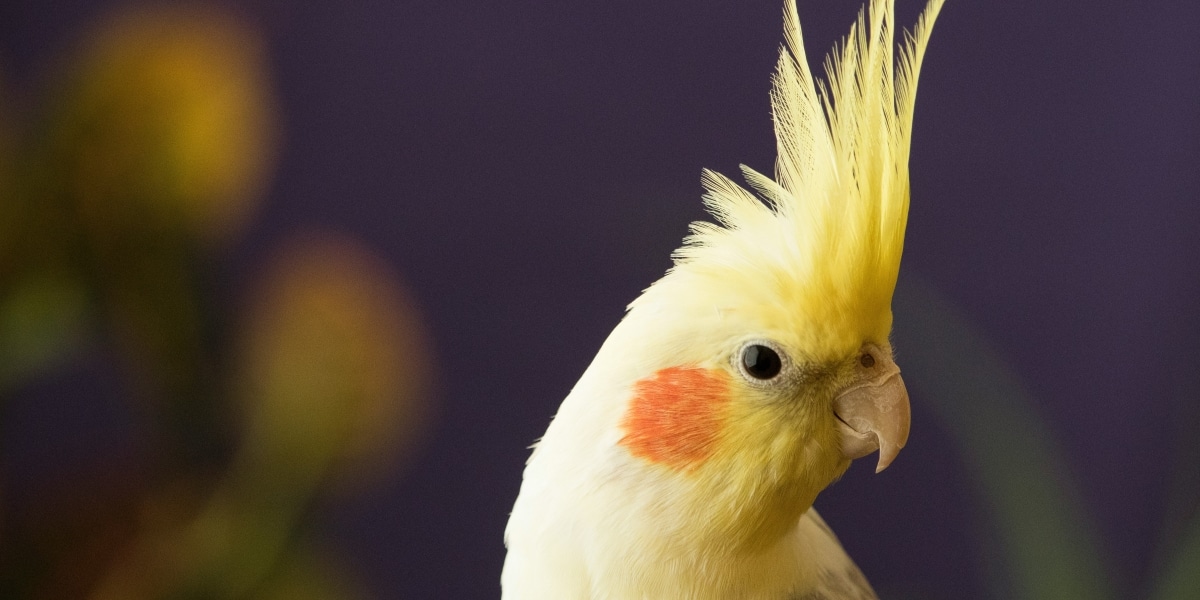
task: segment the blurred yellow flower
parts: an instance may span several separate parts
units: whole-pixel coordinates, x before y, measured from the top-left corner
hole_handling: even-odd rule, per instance
[[[222,241],[241,229],[253,210],[263,186],[275,135],[263,50],[257,35],[233,18],[213,9],[176,7],[132,10],[115,15],[95,31],[67,80],[53,137],[59,164],[75,171],[68,194],[76,197],[89,228],[111,236],[138,229],[174,232],[177,227],[205,241]]]
[[[382,469],[381,459],[388,459],[410,447],[425,421],[430,345],[414,305],[389,268],[353,240],[327,235],[302,237],[286,245],[260,286],[244,326],[241,363],[244,372],[236,394],[246,413],[244,468],[254,468],[260,477],[305,479],[321,477],[329,466],[339,467],[338,475],[363,476]]]

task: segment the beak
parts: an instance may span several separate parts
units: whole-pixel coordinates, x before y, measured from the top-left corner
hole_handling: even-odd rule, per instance
[[[869,381],[846,390],[835,399],[833,406],[834,413],[839,420],[838,427],[841,438],[841,449],[844,456],[851,460],[862,457],[879,449],[879,457],[876,474],[889,466],[907,441],[910,425],[910,409],[908,395],[899,372],[895,371],[876,380]]]

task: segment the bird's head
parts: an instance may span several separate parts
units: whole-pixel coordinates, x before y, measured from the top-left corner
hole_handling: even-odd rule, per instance
[[[787,37],[774,80],[772,100],[779,155],[774,179],[743,167],[753,193],[717,173],[705,171],[706,204],[718,223],[695,223],[670,272],[638,298],[601,353],[607,371],[626,383],[618,415],[620,448],[635,462],[702,492],[694,496],[725,507],[711,514],[731,515],[727,530],[752,531],[747,541],[764,540],[787,528],[824,488],[844,472],[852,460],[879,451],[877,472],[891,464],[909,437],[909,401],[889,340],[892,322],[891,301],[899,269],[909,202],[908,157],[916,80],[929,30],[941,2],[933,1],[896,58],[893,51],[891,2],[877,0],[826,65],[827,81],[816,83],[806,61],[794,8],[786,13]]]

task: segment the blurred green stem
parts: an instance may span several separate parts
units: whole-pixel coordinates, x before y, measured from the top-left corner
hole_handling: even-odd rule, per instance
[[[1163,575],[1157,579],[1154,594],[1150,597],[1156,600],[1200,600],[1200,511],[1192,519],[1190,525],[1182,538],[1182,542],[1174,554],[1174,559],[1167,567]]]
[[[1099,546],[1077,489],[1073,486],[1061,453],[1022,385],[985,338],[962,313],[927,286],[915,281],[910,272],[901,276],[895,295],[895,333],[907,380],[921,392],[920,397],[942,419],[947,432],[954,437],[981,490],[982,497],[993,518],[1003,549],[1012,590],[1019,598],[1101,600],[1112,598],[1110,573],[1099,553]]]

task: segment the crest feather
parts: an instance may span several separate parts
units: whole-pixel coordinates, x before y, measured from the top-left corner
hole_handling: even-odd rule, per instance
[[[774,180],[743,165],[744,177],[757,196],[722,175],[704,171],[705,204],[721,226],[697,227],[676,255],[678,271],[707,262],[744,266],[751,261],[746,256],[731,256],[750,248],[743,236],[751,237],[772,270],[771,279],[790,279],[796,288],[785,294],[813,317],[843,319],[847,327],[865,335],[877,335],[883,320],[890,328],[890,305],[902,252],[909,202],[908,160],[917,80],[932,25],[944,0],[930,0],[911,34],[905,31],[898,58],[894,50],[894,0],[871,0],[867,11],[861,12],[846,39],[825,59],[825,81],[815,79],[807,59],[794,0],[784,2],[784,38],[770,94],[778,151]]]

